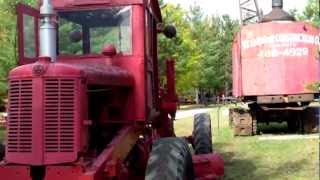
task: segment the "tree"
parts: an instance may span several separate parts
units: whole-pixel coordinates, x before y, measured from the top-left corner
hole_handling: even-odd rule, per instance
[[[297,9],[295,9],[289,10],[289,14],[293,16],[298,20],[301,21],[305,21],[313,24],[314,26],[319,27],[320,27],[320,8],[319,10],[320,2],[317,0],[308,0],[308,2],[303,12],[301,13],[298,12]]]
[[[309,0],[307,6],[306,6],[302,16],[301,17],[302,20],[305,20],[312,23],[313,24],[317,27],[320,27],[320,16],[319,1],[317,0]]]
[[[29,5],[35,5],[36,1],[34,0],[2,0],[0,3],[0,50],[1,48],[0,55],[0,98],[2,101],[7,94],[7,82],[6,78],[10,69],[11,69],[16,65],[17,59],[17,39],[16,34],[17,36],[16,27],[16,13],[15,8],[18,3],[22,2]],[[0,101],[0,105],[4,102]]]
[[[191,37],[190,26],[187,21],[186,18],[187,11],[183,10],[180,6],[178,6],[168,3],[162,10],[163,18],[165,24],[172,24],[176,26],[178,32],[176,38],[172,39],[168,39],[163,36],[159,36],[159,49],[160,69],[164,70],[164,60],[168,58],[172,58],[176,60],[177,88],[178,92],[185,92],[191,89],[196,86],[197,80],[197,72],[196,74],[197,66],[195,57],[197,52],[193,52],[196,46]],[[162,77],[164,77],[164,72],[161,72]]]
[[[233,20],[229,16],[217,17],[209,17],[205,15],[200,7],[196,4],[189,9],[189,11],[185,10],[178,5],[174,5],[169,3],[165,5],[163,0],[158,1],[161,6],[162,13],[165,24],[174,24],[177,28],[177,37],[173,39],[168,39],[161,35],[159,37],[159,49],[160,69],[165,70],[165,59],[172,58],[176,60],[177,88],[179,94],[192,93],[197,89],[203,89],[206,91],[218,91],[231,86],[231,46],[234,33],[238,26],[238,22]],[[0,0],[0,77],[7,77],[8,71],[16,65],[17,57],[16,18],[15,7],[17,3],[22,2],[31,5],[35,5],[37,0]],[[0,98],[6,96],[7,90],[7,83],[5,78],[0,79]],[[164,80],[165,71],[160,71],[161,79]],[[72,49],[72,45],[67,47]]]
[[[178,30],[178,36],[173,40],[169,40],[160,36],[159,44],[160,48],[159,56],[163,68],[163,60],[168,57],[173,57],[176,61],[177,86],[178,94],[183,95],[191,93],[195,95],[195,90],[197,89],[204,93],[211,92],[218,92],[227,89],[231,87],[231,48],[234,33],[238,30],[238,22],[233,20],[229,16],[215,17],[205,16],[201,8],[196,3],[187,11],[183,10],[180,6],[173,5],[169,3],[166,7],[162,9],[164,22],[167,24],[173,24],[177,26]]]
[[[228,90],[231,86],[231,71],[232,63],[231,50],[234,34],[238,29],[238,22],[230,19],[230,16],[225,15],[221,17],[212,17],[206,20],[207,27],[208,27],[204,34],[205,34],[204,40],[206,40],[202,48],[205,54],[204,55],[205,59],[201,62],[201,79],[200,86],[201,88],[210,89],[214,91],[224,91]]]

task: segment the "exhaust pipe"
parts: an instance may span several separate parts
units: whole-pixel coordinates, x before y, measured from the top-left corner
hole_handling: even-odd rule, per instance
[[[283,0],[272,0],[272,11],[268,14],[263,17],[261,22],[279,21],[295,21],[295,18],[285,11],[283,9]]]
[[[40,8],[40,16],[41,20],[40,31],[40,57],[49,57],[51,58],[51,62],[56,62],[57,51],[56,50],[56,25],[54,21],[55,13],[52,6],[51,0],[43,0],[42,6]]]
[[[283,0],[272,0],[272,8],[278,8],[282,9],[283,7]]]

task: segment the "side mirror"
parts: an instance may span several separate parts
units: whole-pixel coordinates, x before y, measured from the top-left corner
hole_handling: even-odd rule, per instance
[[[172,38],[176,37],[177,32],[175,26],[171,25],[164,26],[164,24],[162,23],[158,23],[157,26],[157,32],[159,33],[163,33],[166,37],[171,39]]]
[[[69,39],[72,43],[76,43],[81,41],[82,39],[82,32],[78,30],[73,30],[75,31],[71,31],[69,34]]]
[[[176,37],[177,32],[175,26],[171,25],[167,25],[163,30],[164,35],[168,38],[172,39],[172,38]]]

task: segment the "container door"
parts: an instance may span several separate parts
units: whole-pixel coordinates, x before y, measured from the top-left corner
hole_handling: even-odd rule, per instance
[[[36,61],[38,56],[39,56],[39,19],[40,15],[39,11],[29,6],[22,4],[18,4],[16,9],[17,11],[17,23],[18,45],[18,50],[19,60],[18,64],[20,65],[32,63]]]

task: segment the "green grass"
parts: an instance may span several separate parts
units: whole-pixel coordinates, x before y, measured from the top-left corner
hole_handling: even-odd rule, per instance
[[[318,150],[319,140],[315,139],[291,140],[259,140],[259,136],[251,137],[234,137],[232,131],[228,126],[228,108],[221,108],[218,117],[218,109],[213,107],[211,114],[213,133],[213,148],[222,155],[225,161],[225,175],[224,179],[247,180],[319,180],[318,172],[319,162]],[[179,136],[183,136],[190,135],[192,132],[193,122],[191,118],[175,121],[176,134]]]
[[[3,127],[2,129],[0,126],[0,144],[4,139],[5,135],[5,131]]]
[[[213,144],[214,150],[220,153],[223,157],[225,161],[225,180],[319,180],[317,167],[319,167],[318,146],[319,140],[314,139],[294,140],[285,140],[281,141],[277,140],[266,140],[262,141],[258,139],[258,136],[252,137],[234,137],[232,131],[228,126],[228,109],[224,107],[222,108],[214,108],[210,111],[213,131]],[[176,134],[179,136],[186,136],[191,135],[193,127],[193,117],[175,121]],[[5,133],[4,129],[0,129],[0,141],[4,140]]]

